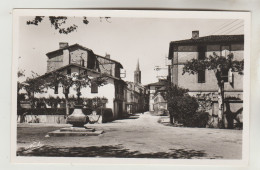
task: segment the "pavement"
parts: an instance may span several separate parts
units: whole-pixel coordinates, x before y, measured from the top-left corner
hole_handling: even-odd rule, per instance
[[[87,127],[105,131],[104,133],[98,136],[60,137],[45,137],[48,132],[64,127],[70,126],[66,124],[53,125],[41,124],[18,124],[17,133],[17,156],[64,156],[101,157],[125,157],[148,158],[200,159],[242,159],[242,130],[215,129],[203,128],[192,128],[165,126],[157,121],[162,118],[158,116],[153,116],[148,112],[142,114],[138,114],[127,119],[117,120],[109,123],[99,124],[89,124]]]

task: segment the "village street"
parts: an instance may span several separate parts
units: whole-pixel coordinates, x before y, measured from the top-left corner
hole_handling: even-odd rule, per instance
[[[63,127],[67,127],[70,125],[25,124],[18,124],[17,133],[17,139],[18,155],[23,155],[28,156],[32,155],[41,156],[79,156],[92,157],[96,156],[103,157],[131,157],[170,158],[186,158],[231,159],[241,159],[242,147],[242,130],[237,130],[198,128],[170,127],[157,122],[162,117],[156,116],[152,116],[148,111],[147,113],[134,115],[128,119],[116,120],[110,123],[98,124],[89,124],[88,127],[94,128],[97,130],[104,130],[104,133],[98,136],[63,137],[44,137],[49,132]],[[27,148],[34,143],[40,147],[33,150],[33,148],[29,149]],[[29,150],[25,151],[21,148],[26,148]]]

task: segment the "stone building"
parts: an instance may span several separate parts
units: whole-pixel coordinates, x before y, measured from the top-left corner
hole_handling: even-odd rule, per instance
[[[155,95],[159,93],[156,93],[156,92],[161,90],[158,90],[164,87],[165,89],[166,84],[167,86],[168,81],[164,79],[159,79],[159,81],[154,83],[151,83],[145,86],[148,90],[149,102],[149,111],[155,111],[155,109],[153,108],[156,107],[156,112],[158,108],[161,108],[158,106],[157,100],[156,103],[157,105],[155,106],[154,105],[155,103]]]
[[[164,86],[162,87],[157,90],[156,91],[154,95],[153,100],[154,101],[153,106],[154,112],[158,115],[165,115],[169,112],[167,112],[168,108],[167,107],[166,92],[166,86]]]
[[[92,50],[82,46],[78,44],[70,45],[69,47],[68,43],[60,43],[60,48],[54,51],[50,52],[46,54],[48,58],[47,63],[47,73],[41,76],[42,77],[47,76],[53,72],[58,71],[62,72],[64,74],[79,73],[84,73],[93,78],[100,76],[100,73],[106,73],[107,77],[106,84],[103,86],[98,87],[94,85],[88,88],[81,89],[81,97],[86,98],[104,97],[108,99],[106,106],[107,108],[111,108],[113,112],[114,119],[122,117],[126,110],[125,106],[126,98],[125,90],[126,84],[120,77],[120,71],[123,67],[119,62],[111,59],[109,55],[106,55],[105,57],[95,54]],[[64,98],[63,89],[60,85],[54,89],[47,89],[47,93],[39,93],[34,96],[39,97],[57,97]],[[72,86],[68,97],[76,96],[76,91]]]
[[[169,70],[169,76],[172,83],[177,85],[180,87],[188,89],[191,95],[195,95],[199,93],[209,93],[216,94],[218,89],[217,82],[213,71],[206,70],[202,71],[195,75],[183,74],[183,68],[186,61],[194,58],[203,59],[215,53],[220,56],[226,56],[232,52],[234,56],[234,60],[243,60],[244,56],[244,35],[214,35],[202,37],[199,37],[199,31],[193,31],[191,39],[182,40],[178,41],[173,41],[170,43],[168,60],[169,58],[172,63]],[[240,75],[236,72],[232,72],[230,70],[225,73],[225,83],[224,87],[225,93],[225,97],[233,97],[243,99],[243,75]]]
[[[227,57],[231,53],[233,54],[234,60],[241,61],[244,59],[244,35],[213,35],[201,37],[199,35],[199,31],[192,31],[192,37],[188,39],[170,42],[168,59],[172,60],[171,61],[171,66],[169,66],[169,72],[168,76],[170,81],[174,84],[178,86],[189,90],[189,94],[193,96],[198,96],[205,95],[213,100],[212,109],[208,110],[213,119],[217,116],[219,107],[217,100],[218,94],[218,90],[217,81],[213,70],[202,70],[197,74],[191,75],[187,74],[183,74],[183,68],[185,63],[193,58],[198,59],[203,59],[210,56],[214,53],[219,56]],[[242,123],[242,117],[241,111],[243,104],[243,75],[238,74],[238,72],[233,72],[230,70],[228,70],[223,74],[224,82],[225,110],[224,114],[227,112],[236,114],[235,118],[237,122]]]

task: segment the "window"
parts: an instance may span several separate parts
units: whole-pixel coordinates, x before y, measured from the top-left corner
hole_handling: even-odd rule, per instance
[[[58,94],[58,85],[56,85],[54,89],[54,94]]]
[[[91,93],[98,93],[98,85],[94,82],[92,82],[91,85]]]
[[[198,59],[200,60],[204,60],[206,57],[206,46],[198,46]],[[201,70],[199,71],[198,72],[198,83],[205,83],[205,70]]]
[[[198,59],[200,60],[204,60],[205,58],[206,50],[206,46],[198,46]]]
[[[222,46],[221,47],[221,56],[226,57],[230,54],[230,46],[228,45],[224,45]]]
[[[201,70],[199,71],[198,72],[198,83],[205,83],[205,70]]]

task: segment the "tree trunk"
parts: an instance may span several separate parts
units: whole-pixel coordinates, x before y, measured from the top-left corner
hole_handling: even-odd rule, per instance
[[[225,124],[224,121],[225,121],[224,118],[224,81],[222,77],[222,72],[220,68],[219,67],[216,71],[215,69],[215,75],[217,80],[218,88],[218,106],[219,104],[218,109],[218,128],[222,128],[226,127],[223,125]]]
[[[66,117],[70,116],[69,115],[69,106],[68,97],[68,93],[65,93],[65,98],[66,112]]]
[[[174,120],[173,115],[170,114],[170,123],[173,124],[174,124]]]
[[[219,104],[218,110],[219,108],[218,113],[218,128],[225,128],[225,124],[224,120],[225,122],[224,115],[224,84],[223,82],[219,82],[218,85],[218,106]]]
[[[38,106],[35,106],[34,94],[33,90],[32,92],[28,92],[28,94],[31,100],[32,104],[31,103],[31,108],[36,108]]]

